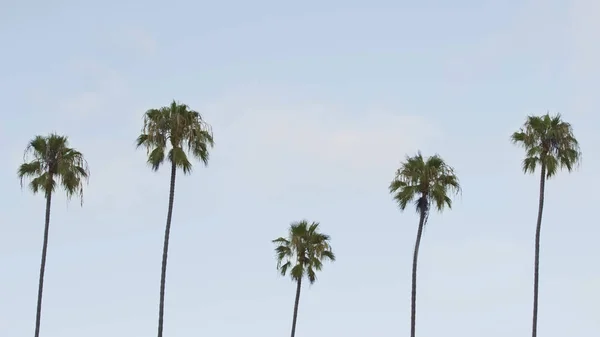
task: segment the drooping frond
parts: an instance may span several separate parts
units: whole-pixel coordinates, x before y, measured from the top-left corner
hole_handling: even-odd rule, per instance
[[[461,189],[458,178],[451,166],[447,165],[439,155],[435,155],[425,159],[419,151],[416,156],[407,156],[404,162],[396,172],[395,176],[389,186],[389,190],[401,210],[405,210],[410,203],[413,203],[417,212],[427,214],[432,206],[439,211],[443,211],[445,207],[452,208],[452,197],[460,193]]]
[[[144,125],[141,133],[137,140],[137,147],[145,147],[148,154],[148,163],[154,171],[158,170],[166,158],[187,174],[191,172],[193,166],[188,157],[188,153],[208,166],[210,148],[214,147],[214,141],[210,125],[204,121],[200,113],[190,109],[187,105],[173,101],[170,105],[161,108],[148,110],[144,115]]]
[[[335,255],[331,249],[329,236],[319,232],[319,223],[315,222],[309,224],[305,219],[303,221],[292,223],[289,229],[287,237],[281,237],[272,241],[276,245],[275,250],[277,261],[277,267],[282,275],[289,274],[292,279],[296,281],[306,276],[311,284],[316,281],[316,272],[321,271],[324,261],[335,261]]]
[[[43,136],[37,136],[29,142],[24,154],[24,162],[19,168],[17,173],[22,185],[25,178],[30,179],[29,186],[33,193],[42,192],[46,195],[53,192],[58,184],[66,193],[68,200],[74,195],[78,195],[83,203],[83,188],[84,182],[87,182],[90,174],[87,162],[81,152],[69,147],[68,138],[64,136],[60,136],[56,134],[51,134],[45,137]]]
[[[519,130],[511,135],[511,140],[514,144],[524,148],[526,154],[522,164],[522,168],[525,173],[534,173],[537,167],[543,164],[546,169],[546,178],[552,177],[561,169],[565,168],[570,172],[580,163],[581,157],[581,153],[578,142],[574,136],[572,126],[563,120],[560,114],[553,115],[547,114],[540,116],[528,116],[526,121]]]

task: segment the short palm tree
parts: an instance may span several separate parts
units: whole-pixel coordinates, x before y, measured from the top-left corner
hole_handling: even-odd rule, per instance
[[[192,172],[192,164],[188,158],[188,154],[202,161],[204,165],[208,165],[209,155],[209,148],[213,148],[214,142],[212,132],[210,127],[203,119],[199,112],[192,110],[186,105],[173,101],[170,105],[157,109],[148,110],[144,116],[144,124],[142,133],[137,139],[137,146],[146,148],[148,155],[147,163],[156,172],[167,158],[171,167],[169,198],[163,249],[161,276],[158,327],[158,337],[162,337],[163,331],[164,306],[168,249],[174,199],[176,175],[177,169],[181,169],[185,175]]]
[[[48,244],[52,194],[57,187],[64,189],[69,200],[73,195],[78,195],[83,203],[83,189],[84,181],[87,182],[89,175],[88,165],[81,152],[69,147],[68,138],[53,133],[47,136],[37,136],[29,142],[24,155],[24,163],[18,168],[18,176],[23,187],[23,179],[30,178],[29,187],[34,194],[40,192],[44,194],[46,201],[44,234],[39,279],[35,331],[35,337],[39,337],[41,318],[43,286]]]
[[[562,168],[566,168],[570,173],[580,161],[581,155],[578,143],[574,135],[570,124],[562,120],[560,114],[552,116],[548,113],[542,116],[528,116],[526,121],[519,131],[513,133],[511,137],[512,142],[524,148],[526,153],[522,166],[523,172],[533,174],[538,166],[540,167],[540,182],[539,201],[535,240],[534,279],[533,318],[532,336],[537,337],[538,298],[540,239],[545,189],[545,181],[555,175]]]
[[[397,171],[395,177],[388,188],[401,210],[405,210],[410,203],[414,204],[419,216],[419,222],[413,258],[412,273],[411,320],[411,337],[415,337],[416,323],[416,291],[418,254],[424,226],[427,222],[432,206],[441,212],[447,207],[451,209],[452,203],[451,196],[459,194],[461,187],[453,169],[439,156],[435,155],[425,159],[420,152],[415,156],[407,156],[405,161]]]
[[[291,223],[287,237],[281,237],[272,241],[276,246],[275,250],[277,259],[277,267],[283,277],[288,273],[297,286],[293,315],[291,337],[295,336],[297,318],[300,295],[302,284],[302,280],[306,277],[311,285],[317,280],[316,272],[321,271],[324,261],[335,261],[335,256],[330,245],[330,237],[319,232],[319,223],[315,222],[309,223],[305,220],[298,222]]]

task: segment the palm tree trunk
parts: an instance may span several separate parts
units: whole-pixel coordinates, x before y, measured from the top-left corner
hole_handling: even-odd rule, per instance
[[[541,228],[543,211],[544,199],[544,195],[546,176],[546,166],[542,162],[541,169],[540,186],[539,205],[536,229],[535,244],[535,251],[534,274],[534,289],[533,312],[533,316],[532,337],[537,337],[537,325],[538,309],[539,267],[540,243]]]
[[[297,318],[301,288],[301,284],[302,280],[298,279],[297,283],[297,287],[295,301],[293,316],[292,328],[291,333],[291,337],[295,337],[295,333],[296,327]]]
[[[43,243],[41,262],[40,267],[39,282],[38,291],[37,308],[36,315],[35,332],[34,336],[39,337],[41,320],[42,303],[43,287],[45,270],[47,251],[49,232],[50,218],[51,202],[51,198],[52,194],[50,190],[46,194],[46,206],[45,223]]]
[[[165,296],[166,276],[168,249],[171,225],[172,216],[174,199],[174,195],[176,175],[176,167],[175,163],[172,163],[171,172],[170,188],[169,197],[169,201],[167,219],[165,231],[163,251],[162,262],[161,278],[160,291],[159,314],[158,327],[158,337],[162,337],[163,333],[164,304]]]
[[[421,210],[417,236],[414,251],[412,271],[412,285],[411,308],[411,337],[415,337],[416,325],[416,312],[417,278],[417,265],[419,248],[424,226],[425,218],[426,215],[424,210]]]

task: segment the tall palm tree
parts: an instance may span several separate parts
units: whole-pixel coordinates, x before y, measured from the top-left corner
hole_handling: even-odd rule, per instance
[[[275,250],[277,259],[277,267],[282,276],[289,274],[296,283],[296,294],[294,307],[291,337],[295,336],[297,317],[302,281],[305,276],[311,285],[317,280],[316,272],[321,271],[324,261],[335,261],[335,256],[330,245],[330,237],[319,232],[319,223],[315,222],[309,223],[305,220],[292,223],[289,229],[288,236],[278,238],[272,241],[276,246]]]
[[[30,178],[29,187],[34,194],[40,192],[44,194],[46,201],[44,234],[39,279],[35,331],[34,337],[39,337],[41,319],[43,287],[48,243],[52,195],[57,186],[65,190],[68,199],[77,194],[83,204],[83,189],[84,181],[87,182],[90,173],[84,156],[78,151],[69,147],[68,138],[53,133],[47,136],[37,136],[28,143],[24,155],[24,162],[19,168],[17,174],[23,187],[23,179]]]
[[[446,164],[440,156],[435,155],[425,159],[420,152],[413,157],[407,156],[405,161],[397,171],[394,178],[389,187],[390,191],[401,210],[405,210],[409,203],[413,203],[419,215],[419,221],[416,241],[414,249],[412,272],[411,321],[411,337],[415,337],[416,323],[416,291],[418,254],[424,226],[427,222],[432,206],[441,212],[446,207],[451,208],[452,202],[450,196],[457,195],[462,190],[453,168]]]
[[[540,116],[529,116],[519,131],[513,133],[511,139],[514,144],[519,145],[525,149],[526,153],[522,166],[524,173],[535,173],[535,169],[540,165],[540,182],[539,201],[535,240],[534,279],[533,320],[532,333],[533,337],[537,336],[538,299],[540,238],[544,200],[545,181],[555,175],[560,169],[565,168],[570,172],[580,162],[581,154],[577,140],[574,136],[572,126],[562,120],[560,114],[553,115],[547,114]]]
[[[203,119],[200,113],[190,109],[187,105],[172,101],[171,105],[156,109],[148,110],[144,115],[142,134],[137,139],[137,147],[145,147],[148,154],[148,163],[154,172],[158,170],[167,157],[170,163],[171,169],[169,197],[163,250],[161,276],[158,325],[158,337],[162,337],[163,333],[164,304],[168,247],[173,209],[176,175],[177,169],[181,169],[185,175],[192,172],[192,164],[188,157],[188,153],[193,157],[201,161],[207,167],[209,158],[209,148],[213,148],[214,142],[211,127]]]

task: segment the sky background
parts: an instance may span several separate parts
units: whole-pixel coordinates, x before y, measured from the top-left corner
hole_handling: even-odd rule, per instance
[[[539,336],[552,337],[600,335],[600,251],[597,222],[599,154],[600,2],[596,0],[316,1],[287,2],[277,1],[103,1],[99,2],[0,0],[0,153],[0,336],[29,337],[33,332],[44,215],[44,197],[20,188],[16,173],[25,146],[33,136],[54,131],[70,136],[71,145],[86,154],[92,172],[83,207],[58,193],[53,203],[42,322],[43,337],[151,336],[156,333],[161,254],[168,195],[168,169],[153,174],[145,162],[145,152],[134,147],[146,109],[161,107],[176,99],[201,112],[214,129],[216,143],[207,169],[197,163],[192,176],[178,176],[168,269],[165,336],[285,336],[290,332],[295,286],[277,273],[271,240],[286,233],[290,222],[303,219],[321,222],[322,230],[331,235],[338,261],[325,267],[314,287],[305,287],[300,302],[297,336],[328,337],[405,336],[409,333],[411,260],[418,219],[412,210],[401,213],[388,195],[387,186],[404,157],[421,149],[425,155],[440,154],[459,174],[464,191],[452,211],[432,215],[422,242],[419,266],[417,334],[421,337],[446,336],[481,337],[529,336],[531,328],[533,245],[538,198],[538,177],[520,173],[523,151],[508,142],[528,114],[559,112],[573,125],[584,155],[581,169],[570,175],[562,173],[548,183],[542,237]]]

